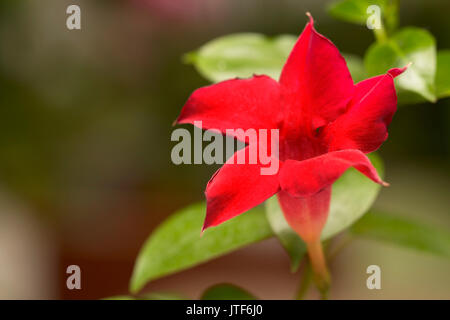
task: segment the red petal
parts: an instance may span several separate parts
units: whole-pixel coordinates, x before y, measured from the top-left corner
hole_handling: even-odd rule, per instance
[[[289,120],[290,129],[294,130],[301,124],[308,126],[313,130],[331,121],[335,120],[337,116],[344,112],[347,104],[352,97],[354,86],[351,76],[344,59],[332,42],[315,31],[312,17],[294,47],[281,73],[280,81],[285,99],[290,108],[286,116]]]
[[[286,220],[293,230],[307,243],[312,243],[320,239],[320,235],[328,216],[331,194],[331,187],[329,187],[309,197],[293,197],[288,193],[281,190],[278,194],[278,199]]]
[[[270,175],[261,175],[261,169],[263,166],[259,164],[248,164],[249,154],[249,146],[236,152],[213,176],[209,182],[206,189],[207,207],[207,212],[204,224],[203,229],[220,224],[248,210],[261,203],[276,193],[279,189],[278,174]],[[239,164],[237,159],[245,153],[246,164]],[[233,160],[234,164],[229,163]]]
[[[365,153],[369,153],[378,149],[388,136],[387,129],[397,108],[397,98],[393,81],[393,77],[402,73],[405,69],[391,69],[387,74],[371,78],[358,83],[355,87],[355,94],[349,105],[348,111],[327,127],[324,132],[327,141],[329,145],[330,151],[348,149],[359,149]]]
[[[392,75],[394,78],[398,76],[399,75],[401,75],[404,71],[408,70],[407,69],[411,64],[411,62],[409,63],[404,67],[402,68],[393,68],[388,71],[388,73]]]
[[[224,81],[216,84],[198,89],[192,94],[183,108],[179,117],[176,123],[194,123],[194,121],[202,121],[202,127],[205,129],[217,129],[224,133],[226,129],[241,129],[246,130],[250,128],[256,129],[270,129],[277,128],[277,115],[279,115],[279,84],[274,80],[267,76],[256,76],[249,79],[236,79]]]
[[[329,186],[334,182],[350,167],[354,167],[373,181],[381,184],[388,185],[381,180],[372,164],[365,154],[358,150],[342,150],[324,154],[320,156],[301,161],[289,160],[285,161],[280,172],[279,178],[281,189],[287,192],[292,196],[297,197],[308,196],[312,195]]]

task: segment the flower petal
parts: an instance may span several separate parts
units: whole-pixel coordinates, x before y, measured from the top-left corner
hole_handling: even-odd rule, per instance
[[[280,172],[279,178],[281,189],[287,192],[292,196],[297,197],[301,197],[310,196],[329,186],[334,182],[350,167],[354,167],[369,178],[375,182],[384,185],[388,185],[381,180],[372,164],[365,154],[358,150],[342,150],[327,153],[316,157],[301,161],[289,160],[285,161]]]
[[[320,235],[328,217],[331,195],[331,186],[330,186],[311,196],[305,197],[292,197],[289,193],[282,190],[277,194],[277,197],[285,218],[288,223],[291,227],[306,243],[310,243],[320,239]]]
[[[313,130],[334,120],[344,111],[353,94],[354,84],[344,59],[332,42],[315,31],[313,24],[313,20],[310,16],[310,21],[306,26],[296,43],[282,71],[280,78],[284,98],[290,107],[286,115],[289,120],[289,127],[293,130],[301,124],[308,126]]]
[[[203,228],[203,230],[209,227],[218,225],[248,210],[261,203],[276,193],[279,189],[278,174],[270,175],[262,175],[261,170],[264,166],[260,164],[249,164],[249,145],[247,147],[238,151],[216,172],[208,183],[205,194],[207,199],[207,212]],[[245,165],[239,162],[245,154]],[[275,159],[271,161],[279,161]]]
[[[330,151],[349,149],[359,149],[365,153],[369,153],[378,149],[383,142],[387,139],[388,134],[387,129],[397,108],[397,98],[394,84],[393,77],[402,73],[405,69],[391,69],[387,74],[370,78],[359,83],[355,87],[355,94],[349,105],[347,112],[331,124],[325,128],[324,132],[325,138],[328,142]]]
[[[194,121],[202,121],[202,127],[205,129],[217,129],[224,134],[226,129],[272,129],[277,128],[277,115],[279,115],[279,84],[274,80],[267,76],[254,76],[253,78],[247,79],[236,79],[224,81],[213,85],[204,87],[196,90],[190,97],[183,108],[179,117],[176,123],[194,123]]]

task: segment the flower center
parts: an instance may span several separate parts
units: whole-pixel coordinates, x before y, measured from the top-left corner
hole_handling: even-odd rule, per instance
[[[328,151],[328,147],[324,142],[320,135],[316,136],[298,135],[299,136],[291,135],[281,139],[280,148],[280,160],[284,161],[289,159],[294,160],[300,161],[315,157],[325,153]]]

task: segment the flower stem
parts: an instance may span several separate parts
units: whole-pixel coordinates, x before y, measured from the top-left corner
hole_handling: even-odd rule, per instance
[[[316,285],[323,299],[327,299],[328,292],[330,285],[331,280],[330,275],[327,268],[322,246],[320,240],[316,240],[307,244],[308,252],[314,274],[313,278]]]
[[[373,29],[374,35],[376,39],[377,42],[382,43],[386,42],[388,39],[386,32],[386,31],[383,24],[381,24],[381,27],[377,29]]]
[[[298,289],[296,297],[297,300],[303,300],[305,295],[308,291],[312,278],[312,273],[311,266],[308,260],[306,258],[305,260],[304,269],[301,277],[299,289]]]
[[[386,27],[388,34],[390,34],[394,33],[398,26],[399,14],[398,15],[399,9],[399,0],[391,0],[386,3],[385,13],[384,14],[386,23]]]

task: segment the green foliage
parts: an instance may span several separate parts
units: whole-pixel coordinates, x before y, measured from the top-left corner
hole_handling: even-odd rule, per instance
[[[328,8],[328,12],[334,17],[344,21],[361,25],[365,25],[367,20],[373,13],[373,11],[368,11],[369,6],[376,5],[380,8],[381,21],[382,25],[385,26],[389,32],[394,30],[397,28],[398,20],[398,4],[399,0],[339,0],[331,3]],[[384,27],[382,28],[382,33],[384,33]],[[380,30],[374,30],[375,33]]]
[[[343,0],[337,1],[331,3],[328,8],[328,12],[334,17],[341,20],[357,24],[365,25],[368,17],[367,8],[371,5],[378,5],[381,9],[382,13],[386,11],[386,4],[388,0]]]
[[[255,33],[243,33],[224,36],[208,42],[196,51],[189,53],[185,56],[185,61],[194,65],[200,74],[212,82],[217,82],[235,77],[244,78],[250,77],[255,74],[264,74],[278,80],[280,74],[283,66],[287,59],[297,39],[295,35],[282,35],[271,38]],[[344,54],[348,66],[355,82],[360,81],[367,77],[362,60],[357,56]]]
[[[232,251],[275,235],[290,256],[292,272],[297,269],[306,252],[306,246],[287,224],[276,198],[272,197],[266,203],[265,215],[261,208],[256,208],[221,225],[207,230],[203,237],[199,235],[206,210],[204,204],[196,204],[181,210],[170,217],[158,227],[148,239],[139,253],[130,284],[130,292],[138,292],[148,281],[191,267]],[[370,76],[386,73],[388,69],[413,63],[404,74],[396,79],[399,95],[399,103],[413,103],[427,100],[434,102],[438,98],[450,96],[450,50],[436,52],[436,44],[432,35],[424,29],[409,27],[396,32],[398,3],[394,0],[343,0],[334,2],[328,9],[333,16],[352,23],[365,24],[368,17],[367,6],[375,4],[382,9],[382,30],[374,30],[377,40],[367,51],[363,60],[357,56],[346,54],[344,56],[354,81],[358,82]],[[381,188],[354,169],[349,169],[333,186],[329,217],[322,233],[322,239],[326,240],[347,228],[355,235],[417,249],[450,258],[450,236],[448,232],[383,213],[366,214]],[[270,37],[254,33],[243,33],[224,36],[208,42],[196,51],[185,55],[185,61],[192,64],[208,80],[215,82],[237,77],[244,78],[257,74],[266,74],[277,80],[297,37],[290,35]],[[238,287],[228,284],[218,284],[206,290],[201,299],[256,299],[253,295]],[[373,153],[370,158],[380,175],[383,176],[383,166],[380,158]],[[176,296],[152,293],[145,298],[171,298]],[[134,298],[127,296],[111,297],[121,299]]]
[[[398,100],[401,105],[420,103],[427,101],[434,102],[439,98],[450,97],[450,50],[443,50],[436,53],[436,46],[434,38],[429,32],[423,29],[412,27],[404,28],[396,32],[398,17],[398,0],[339,0],[331,3],[328,8],[330,15],[344,21],[359,24],[365,24],[369,16],[367,9],[369,5],[377,5],[381,8],[382,24],[382,29],[373,30],[378,41],[369,48],[365,56],[365,67],[369,75],[372,76],[385,73],[389,69],[395,67],[403,67],[410,62],[413,63],[404,74],[396,80],[398,89]],[[348,66],[352,71],[356,68]]]
[[[450,258],[450,232],[443,229],[425,225],[422,223],[412,221],[386,213],[374,211],[367,214],[351,227],[351,232],[356,235],[414,249],[448,258]]]
[[[410,61],[412,64],[405,73],[396,80],[399,88],[406,90],[412,91],[419,94],[429,101],[433,102],[436,101],[435,77],[436,71],[436,46],[434,38],[429,32],[423,29],[413,27],[409,27],[403,29],[385,42],[378,42],[373,44],[366,53],[365,58],[365,65],[369,75],[376,75],[384,73],[389,69],[395,67],[405,67]]]
[[[258,207],[219,226],[207,230],[201,239],[199,234],[203,221],[205,210],[205,204],[195,204],[174,214],[161,225],[148,239],[138,257],[130,286],[132,293],[140,290],[147,282],[165,275],[182,270],[253,243],[267,238],[275,234],[291,256],[293,270],[295,270],[305,253],[304,243],[288,226],[278,205],[277,200],[273,197],[267,201],[266,214]],[[324,241],[350,226],[351,232],[355,235],[387,242],[416,249],[443,256],[450,257],[450,233],[383,213],[373,213],[364,215],[372,204],[379,190],[379,186],[368,179],[354,169],[350,169],[334,184],[329,217],[321,237]],[[206,290],[203,299],[219,299],[221,295],[226,299],[240,299],[244,296],[240,289],[227,285],[220,285]],[[144,299],[176,299],[181,297],[164,294],[151,294],[140,297]],[[383,170],[380,158],[373,154],[369,158],[382,176]],[[118,296],[113,299],[129,299],[129,296]]]
[[[200,232],[206,209],[204,204],[196,204],[181,210],[170,217],[154,231],[142,248],[137,259],[130,285],[131,292],[137,292],[148,282],[159,277],[183,270],[258,241],[265,239],[273,235],[272,228],[292,258],[292,270],[296,269],[305,252],[304,245],[298,236],[287,225],[275,199],[270,199],[267,208],[271,208],[266,217],[259,207],[228,221],[220,226],[206,230],[204,235],[200,238]],[[328,238],[346,228],[363,214],[370,206],[374,200],[380,187],[355,170],[351,169],[338,180],[334,185],[329,219],[324,229],[323,238]],[[371,159],[378,171],[382,174],[381,160],[372,154]]]
[[[202,238],[200,234],[206,210],[205,205],[201,203],[192,205],[175,213],[162,223],[150,236],[145,243],[138,256],[131,280],[130,287],[131,292],[137,292],[149,281],[188,268],[230,252],[247,245],[270,237],[272,233],[265,217],[264,212],[261,208],[257,208],[228,221],[217,227],[211,228],[205,231]]]
[[[203,300],[256,300],[257,298],[253,295],[247,291],[241,288],[231,284],[217,284],[207,289],[203,294],[201,298]]]
[[[217,82],[228,79],[238,77],[243,78],[250,77],[254,74],[265,74],[277,80],[281,70],[292,48],[295,43],[296,37],[289,35],[282,35],[277,37],[271,38],[255,33],[242,33],[224,36],[211,41],[206,44],[196,51],[190,53],[185,56],[186,61],[193,64],[204,77],[213,82]]]

